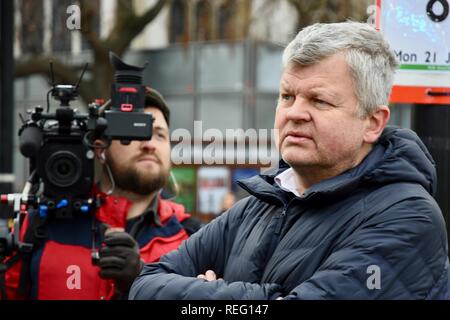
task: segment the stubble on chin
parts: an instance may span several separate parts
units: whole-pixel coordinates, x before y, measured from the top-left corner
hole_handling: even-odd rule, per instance
[[[116,184],[122,190],[142,195],[148,195],[163,188],[166,184],[169,176],[169,170],[160,165],[154,166],[149,169],[139,168],[135,165],[129,165],[125,167],[119,167],[116,163],[112,162],[110,164],[112,173]]]

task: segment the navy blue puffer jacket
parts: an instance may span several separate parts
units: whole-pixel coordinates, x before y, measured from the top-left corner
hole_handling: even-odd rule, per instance
[[[406,129],[386,129],[376,145],[360,165],[338,176],[321,182],[309,188],[303,196],[297,197],[280,189],[274,182],[274,177],[288,167],[284,163],[273,174],[256,176],[240,183],[251,194],[184,242],[179,249],[162,257],[159,263],[147,264],[130,290],[130,299],[274,299],[281,296],[287,299],[448,299],[449,285],[449,267],[446,228],[441,212],[432,195],[435,190],[436,172],[432,158],[416,134]],[[195,277],[209,269],[215,271],[223,279],[209,282]]]

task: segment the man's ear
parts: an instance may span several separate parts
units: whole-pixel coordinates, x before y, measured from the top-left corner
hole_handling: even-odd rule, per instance
[[[94,146],[95,146],[94,151],[96,158],[101,162],[99,163],[104,164],[105,160],[104,154],[105,150],[105,144],[102,140],[98,139],[94,141]]]
[[[368,117],[368,123],[364,137],[364,142],[371,144],[375,143],[381,135],[387,124],[390,118],[390,111],[388,106],[383,105],[378,107],[378,108],[373,114]]]

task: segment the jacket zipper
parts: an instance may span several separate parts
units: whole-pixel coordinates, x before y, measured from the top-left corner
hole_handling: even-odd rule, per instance
[[[280,235],[281,233],[282,228],[285,222],[287,211],[289,207],[296,199],[297,198],[293,198],[284,206],[282,211],[278,217],[278,219],[275,230],[275,235]]]
[[[275,230],[275,235],[280,235],[282,227],[283,226],[286,214],[286,206],[282,211],[278,218],[277,224]]]
[[[275,231],[275,235],[280,235],[281,233],[282,228],[285,222],[286,214],[287,216],[287,211],[289,206],[293,201],[295,199],[292,199],[288,204],[284,206],[282,211],[280,215],[279,216]]]

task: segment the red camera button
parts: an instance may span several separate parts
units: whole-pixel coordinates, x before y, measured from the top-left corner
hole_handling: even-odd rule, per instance
[[[119,88],[119,92],[124,93],[136,93],[139,91],[135,88],[131,87],[121,87],[123,88]]]
[[[124,112],[132,112],[133,110],[133,105],[131,104],[121,104],[121,111]]]

